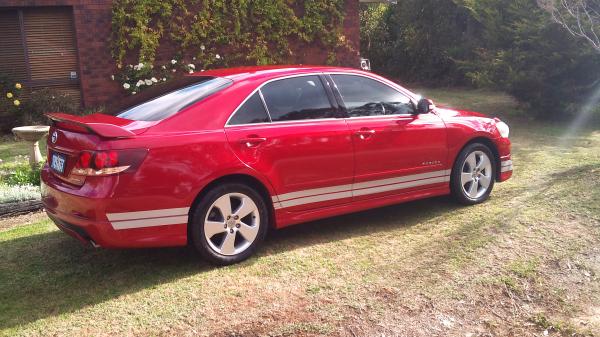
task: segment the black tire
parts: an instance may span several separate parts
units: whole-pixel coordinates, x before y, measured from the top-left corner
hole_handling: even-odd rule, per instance
[[[192,244],[202,257],[213,264],[223,266],[238,263],[252,256],[264,240],[269,226],[269,213],[264,198],[256,191],[247,185],[239,183],[225,183],[213,188],[203,195],[202,199],[193,210],[190,226],[190,233]],[[205,235],[205,228],[204,224],[211,207],[219,198],[231,193],[238,194],[242,194],[251,198],[257,207],[260,220],[257,223],[259,227],[257,236],[252,243],[243,251],[238,254],[232,255],[224,255],[213,249]],[[228,235],[226,230],[223,235]],[[235,231],[236,235],[242,235]],[[226,238],[223,237],[223,244]]]
[[[453,167],[451,177],[451,191],[454,199],[460,203],[467,205],[472,205],[482,203],[488,199],[493,189],[496,176],[496,159],[489,147],[481,143],[473,143],[468,145],[461,151],[456,160]],[[472,153],[485,153],[490,161],[491,179],[486,191],[475,197],[470,196],[465,190],[461,182],[461,177],[466,160]]]

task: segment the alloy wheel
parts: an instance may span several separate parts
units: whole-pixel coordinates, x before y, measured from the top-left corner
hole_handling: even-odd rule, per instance
[[[492,175],[493,173],[491,161],[487,154],[482,151],[474,151],[467,156],[462,166],[460,179],[463,192],[471,199],[478,199],[486,193],[490,186],[492,179]]]
[[[215,200],[208,210],[204,223],[204,235],[211,249],[220,254],[230,256],[240,254],[249,248],[255,240],[259,232],[260,220],[260,216],[258,208],[255,202],[247,195],[240,193],[228,193]]]

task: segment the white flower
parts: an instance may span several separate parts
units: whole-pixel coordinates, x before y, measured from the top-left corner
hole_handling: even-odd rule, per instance
[[[173,59],[171,60],[171,64],[175,65],[177,62],[177,60]]]
[[[153,81],[148,79],[144,80],[144,81],[147,86],[151,86],[153,83]]]
[[[133,93],[132,91],[132,95],[135,95],[136,94],[135,90]]]
[[[189,70],[188,72],[189,74],[193,74],[195,72],[193,70]]]
[[[162,78],[163,82],[166,82],[168,80],[166,78]]]
[[[193,64],[189,64],[188,67],[192,69],[195,69],[195,65]]]
[[[113,80],[115,80],[115,76],[113,75],[111,75],[111,80],[115,81]]]
[[[133,65],[129,65],[129,68],[133,68],[134,66]]]
[[[206,70],[202,69],[201,72],[204,72]]]
[[[123,86],[123,88],[127,90],[131,87],[129,83],[124,83]]]
[[[221,56],[218,54],[216,54],[215,58],[217,59],[221,59]]]
[[[164,64],[161,68],[164,70],[166,70],[166,66]]]
[[[194,62],[196,59],[196,57],[193,57]]]
[[[145,84],[145,82],[141,80],[140,80],[136,83],[136,87],[140,87],[140,86]]]
[[[154,77],[152,77],[151,80],[152,82],[156,83],[159,81]]]
[[[201,45],[200,48],[203,52],[205,49],[206,49],[204,45]]]
[[[151,64],[150,67],[152,70],[154,67],[154,65]]]
[[[176,69],[172,69],[172,72],[175,73],[176,71]]]
[[[141,61],[138,65],[138,69],[142,69],[144,67],[144,63],[141,63]]]

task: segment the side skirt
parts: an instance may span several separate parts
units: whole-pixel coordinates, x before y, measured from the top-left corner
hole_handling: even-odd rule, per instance
[[[377,197],[371,199],[352,202],[340,205],[333,206],[301,212],[293,213],[280,209],[275,210],[276,224],[276,228],[278,229],[301,223],[320,219],[339,215],[352,213],[385,206],[411,201],[450,194],[450,188],[446,186],[441,188],[440,187],[416,191],[397,195]]]

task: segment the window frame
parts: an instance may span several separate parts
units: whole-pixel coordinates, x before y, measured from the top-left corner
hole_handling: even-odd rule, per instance
[[[264,124],[272,124],[272,119],[267,107],[263,96],[261,90],[256,90],[251,94],[236,108],[235,112],[230,115],[226,123],[226,126],[232,126],[230,127],[239,126],[257,125]],[[231,120],[235,117],[239,110],[243,108],[250,99],[254,97],[254,95],[258,95],[264,110],[269,120],[268,122],[247,123],[235,124],[230,124]]]
[[[405,96],[410,100],[414,107],[416,112],[417,104],[417,100],[413,93],[406,90],[407,89],[402,90],[384,81],[377,78],[361,74],[346,72],[327,72],[326,75],[328,81],[331,81],[332,87],[335,93],[335,96],[344,113],[344,119],[362,119],[385,118],[405,117],[410,116],[416,116],[416,114],[403,114],[383,115],[369,116],[351,117],[348,113],[348,111],[342,96],[332,76],[333,75],[347,75],[361,77],[375,81],[380,83]]]
[[[302,123],[324,121],[329,121],[344,118],[344,116],[340,115],[342,112],[342,108],[337,100],[333,95],[333,91],[328,80],[324,78],[325,74],[321,72],[316,72],[314,73],[307,73],[284,76],[271,79],[264,82],[252,91],[229,116],[224,126],[225,128],[249,126],[285,124],[294,123]],[[330,105],[336,116],[336,117],[313,119],[292,120],[286,121],[273,121],[272,117],[265,100],[261,89],[266,85],[274,82],[293,78],[304,77],[310,77],[308,76],[318,77],[323,87],[323,91],[329,101]],[[230,122],[233,117],[252,96],[258,92],[263,104],[269,118],[270,122],[255,123],[247,124],[230,124]]]

